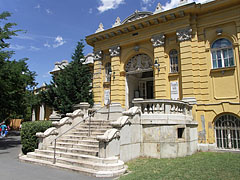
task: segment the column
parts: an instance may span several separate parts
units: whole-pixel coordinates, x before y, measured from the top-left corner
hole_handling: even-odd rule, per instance
[[[35,113],[36,115],[35,110],[33,107],[32,114],[32,121],[35,121],[36,119],[36,118],[35,115],[36,117]]]
[[[156,35],[152,36],[151,41],[153,45],[154,49],[154,63],[158,63],[159,65],[159,67],[158,68],[154,67],[154,79],[155,77],[154,86],[154,93],[155,99],[166,99],[167,97],[167,72],[166,65],[167,67],[166,61],[164,55],[165,36],[164,34],[163,34],[158,34],[160,35]]]
[[[44,120],[45,111],[44,106],[44,105],[43,103],[40,107],[40,111],[39,120]]]

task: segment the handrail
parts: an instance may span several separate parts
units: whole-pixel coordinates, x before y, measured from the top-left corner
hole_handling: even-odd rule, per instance
[[[56,162],[56,143],[57,139],[61,137],[68,132],[73,129],[81,123],[85,121],[86,121],[89,117],[91,121],[91,117],[92,117],[98,112],[106,106],[108,105],[104,105],[104,106],[94,111],[91,112],[93,113],[88,114],[88,116],[84,118],[84,119],[73,126],[71,127],[67,130],[61,134],[56,137],[51,143],[54,142],[54,153],[53,164],[57,163]],[[88,133],[90,137],[90,121],[89,123],[89,133]]]

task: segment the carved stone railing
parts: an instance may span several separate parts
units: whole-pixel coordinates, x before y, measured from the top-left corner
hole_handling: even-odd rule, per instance
[[[79,104],[75,107],[76,110],[72,113],[67,113],[66,116],[59,121],[53,121],[52,124],[55,127],[52,127],[46,130],[44,133],[40,132],[36,133],[36,135],[39,139],[39,142],[38,149],[45,149],[50,145],[51,145],[56,137],[61,135],[76,125],[83,122],[85,117],[88,117],[88,109],[90,105],[87,103],[84,102]]]
[[[172,100],[168,100],[160,99],[162,100],[154,99],[148,99],[144,100],[139,98],[138,99],[134,99],[133,102],[134,106],[139,107],[141,108],[142,114],[177,114],[192,115],[192,106],[187,103],[187,102]]]

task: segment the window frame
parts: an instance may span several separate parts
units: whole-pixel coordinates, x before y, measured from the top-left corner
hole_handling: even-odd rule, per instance
[[[104,67],[105,67],[105,82],[110,82],[111,74],[110,76],[109,71],[111,68],[111,63],[109,62],[107,62]]]
[[[169,52],[170,69],[170,73],[179,73],[179,64],[178,51],[175,49],[171,49]],[[174,52],[175,50],[176,54],[172,54],[172,52]]]
[[[211,45],[211,50],[210,48],[211,55],[211,59],[212,69],[216,69],[225,68],[233,67],[235,66],[234,57],[234,51],[233,46],[231,41],[226,38],[222,38],[215,40]],[[217,41],[219,41],[220,40],[226,40],[231,44],[230,46],[222,47],[212,48]],[[224,58],[224,51],[228,52],[226,53],[227,57]],[[225,62],[227,58],[227,65],[225,65]],[[220,64],[221,62],[221,66],[219,66]],[[212,57],[216,56],[215,57],[215,58]],[[219,58],[220,56],[220,60]],[[231,59],[232,57],[232,61]]]

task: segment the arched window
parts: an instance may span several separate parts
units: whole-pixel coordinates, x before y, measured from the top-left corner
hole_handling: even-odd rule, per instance
[[[174,50],[171,50],[169,54],[170,60],[170,71],[171,73],[175,73],[178,72],[178,54],[177,50],[173,49]]]
[[[234,60],[232,44],[230,41],[224,38],[222,38],[217,40],[212,44],[211,48],[212,58],[212,68],[214,69],[218,68],[229,67],[234,66]]]
[[[105,82],[110,82],[111,74],[110,76],[111,67],[111,63],[109,62],[105,64]]]
[[[225,114],[221,116],[215,121],[215,125],[216,143],[218,148],[229,149],[240,149],[240,119],[237,117],[233,115],[229,114]]]

